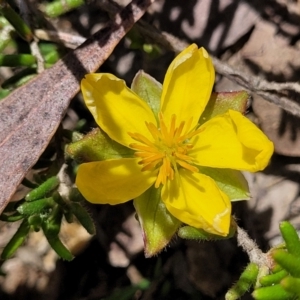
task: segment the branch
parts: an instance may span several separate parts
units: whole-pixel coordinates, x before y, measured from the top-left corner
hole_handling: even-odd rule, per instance
[[[277,105],[286,111],[300,118],[300,104],[293,101],[286,96],[290,90],[300,94],[300,85],[295,82],[280,83],[276,82],[269,82],[265,80],[258,76],[253,76],[237,70],[231,67],[227,64],[214,57],[213,58],[213,62],[217,72],[222,75],[242,86],[248,90],[253,92],[261,96],[268,101]]]
[[[261,267],[265,267],[266,265],[270,270],[272,261],[268,258],[268,255],[264,253],[260,250],[258,246],[249,236],[244,229],[243,229],[238,226],[237,227],[237,241],[239,246],[243,248],[243,249],[247,254],[249,258],[250,262],[254,263]]]
[[[300,94],[300,84],[296,82],[288,82],[284,83],[272,82],[267,81],[258,76],[254,76],[237,70],[215,57],[212,57],[217,73],[224,76],[248,90],[259,95],[268,101],[280,107],[291,114],[300,117],[300,105],[289,98],[287,95],[292,91]],[[140,31],[142,35],[152,42],[168,50],[178,53],[188,46],[189,44],[166,32],[161,32],[153,26],[142,20],[135,24],[136,28]],[[102,9],[110,14],[114,14],[120,7],[118,4],[105,0],[99,4]],[[71,41],[81,41],[82,37],[72,36],[62,33],[58,33],[58,38],[62,39],[63,42],[67,43]],[[38,35],[42,40],[45,34],[38,33]],[[51,33],[48,34],[51,40]]]

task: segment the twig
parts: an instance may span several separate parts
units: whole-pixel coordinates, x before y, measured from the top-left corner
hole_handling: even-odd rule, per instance
[[[39,74],[43,72],[45,68],[44,65],[44,61],[43,57],[40,52],[40,50],[38,44],[38,40],[37,38],[33,38],[35,39],[30,43],[30,47],[32,55],[34,55],[36,59],[37,63],[37,73]]]
[[[297,82],[288,82],[284,83],[272,82],[267,81],[260,77],[241,72],[215,57],[212,57],[217,73],[224,76],[240,85],[246,89],[259,95],[268,101],[275,104],[291,114],[300,118],[300,104],[288,98],[288,92],[293,91],[300,94],[300,84]],[[151,25],[142,20],[141,20],[135,25],[142,34],[152,42],[158,44],[164,48],[178,53],[188,46],[188,43],[181,40],[166,32],[161,32]],[[59,40],[68,45],[74,47],[82,43],[84,38],[79,36],[58,32],[56,33],[37,30],[35,33],[41,39]],[[118,5],[109,1],[104,1],[99,4],[101,8],[111,14],[114,14],[118,9]]]
[[[213,61],[217,72],[222,75],[237,83],[247,89],[261,96],[265,99],[277,105],[288,112],[295,116],[300,117],[300,105],[282,94],[285,92],[292,91],[300,93],[300,85],[295,82],[280,83],[274,82],[269,82],[257,76],[253,76],[237,70],[231,67],[227,64],[214,57],[213,56]]]
[[[72,183],[70,177],[67,172],[67,168],[68,166],[67,164],[63,164],[57,175],[57,176],[59,179],[60,184],[58,190],[59,193],[63,198],[68,199],[69,199],[70,192],[72,185]]]
[[[272,263],[268,257],[268,255],[262,252],[259,248],[255,241],[251,239],[244,229],[243,229],[238,226],[237,227],[237,241],[239,246],[243,248],[243,249],[247,254],[249,258],[250,262],[252,262],[256,264],[261,267],[265,267],[266,266],[271,269],[271,263]]]
[[[34,31],[35,36],[42,40],[52,41],[56,42],[60,42],[64,44],[67,47],[73,49],[77,48],[80,45],[87,39],[81,36],[62,32],[58,31],[46,30],[38,29]]]

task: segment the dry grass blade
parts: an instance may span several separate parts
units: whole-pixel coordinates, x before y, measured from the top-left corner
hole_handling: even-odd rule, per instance
[[[71,100],[79,90],[79,83],[85,74],[97,70],[101,64],[105,61],[125,34],[144,13],[149,6],[155,0],[137,0],[132,2],[119,13],[107,26],[96,33],[77,49],[71,52],[51,68],[45,71],[33,80],[15,91],[0,103],[0,163],[1,167],[0,178],[0,214],[9,201],[26,173],[36,162],[55,132]]]

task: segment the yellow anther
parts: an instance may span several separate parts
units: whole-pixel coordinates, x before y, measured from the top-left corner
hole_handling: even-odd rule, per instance
[[[176,128],[176,116],[172,114],[169,128],[165,122],[161,112],[159,115],[160,126],[159,128],[152,123],[145,123],[153,139],[152,140],[139,133],[129,133],[130,137],[137,142],[129,145],[132,149],[136,150],[135,156],[142,158],[140,159],[139,164],[143,165],[142,171],[158,169],[158,173],[155,185],[156,189],[162,184],[166,184],[167,180],[173,180],[178,174],[178,168],[184,168],[192,172],[198,172],[198,168],[193,165],[193,158],[189,155],[189,151],[193,148],[193,144],[188,140],[202,131],[202,129],[190,129],[192,122],[191,118],[186,124],[183,120]]]

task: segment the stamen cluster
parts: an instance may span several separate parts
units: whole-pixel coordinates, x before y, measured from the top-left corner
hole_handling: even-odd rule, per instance
[[[140,143],[133,143],[129,145],[132,149],[136,150],[135,155],[136,156],[142,159],[139,164],[143,165],[142,171],[157,169],[159,169],[157,178],[154,186],[157,188],[162,184],[166,184],[168,179],[173,180],[175,175],[178,174],[178,167],[182,167],[192,172],[198,172],[198,168],[194,164],[193,157],[189,156],[189,152],[193,147],[189,140],[203,130],[194,128],[190,129],[192,122],[192,117],[186,124],[183,120],[176,128],[176,116],[172,114],[169,130],[164,120],[161,112],[159,115],[159,127],[158,127],[152,123],[145,122],[145,123],[154,141],[151,141],[143,135],[139,133],[128,133],[133,139]]]

